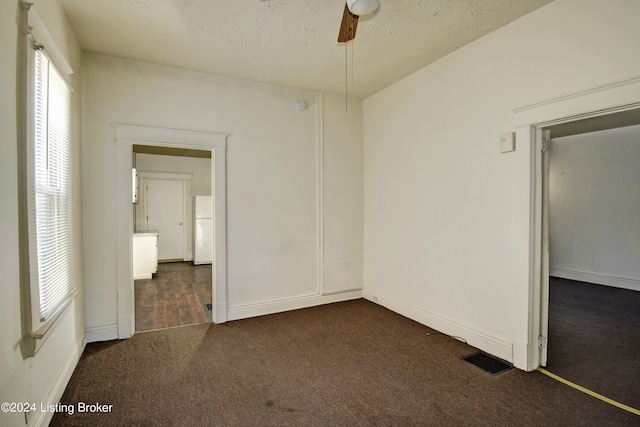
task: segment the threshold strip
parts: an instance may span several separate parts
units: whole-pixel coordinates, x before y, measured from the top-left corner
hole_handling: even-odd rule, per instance
[[[213,322],[211,322],[197,323],[196,321],[196,323],[192,323],[183,325],[171,326],[169,327],[152,329],[140,331],[135,331],[135,334],[137,334],[149,332],[154,332],[167,330],[181,328],[198,325],[209,324]]]
[[[600,400],[624,410],[632,413],[636,415],[640,415],[640,410],[634,408],[611,399],[565,379],[554,374],[542,368],[538,368],[537,370],[546,375],[571,387],[587,394]]]

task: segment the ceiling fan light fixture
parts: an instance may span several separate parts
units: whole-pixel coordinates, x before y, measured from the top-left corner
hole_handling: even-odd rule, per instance
[[[347,0],[347,5],[351,13],[358,16],[366,15],[372,13],[379,8],[379,0]]]

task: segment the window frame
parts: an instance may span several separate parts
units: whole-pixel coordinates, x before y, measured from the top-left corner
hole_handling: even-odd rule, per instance
[[[26,229],[23,235],[26,242],[26,248],[21,248],[21,253],[25,259],[22,270],[23,303],[25,339],[27,343],[26,356],[33,356],[59,321],[78,293],[75,281],[77,267],[74,259],[76,240],[73,231],[73,219],[76,209],[73,202],[75,192],[73,178],[73,124],[72,117],[73,89],[70,83],[70,75],[74,72],[34,9],[30,4],[23,3],[23,19],[26,51],[24,65],[25,83],[24,90],[25,100],[24,109],[25,143],[22,150],[23,180],[21,201]],[[36,106],[36,58],[40,53],[46,61],[47,74],[45,79],[47,83],[47,98],[53,89],[64,102],[63,118],[56,120],[64,134],[62,139],[66,158],[60,162],[65,164],[66,171],[63,185],[56,188],[57,193],[53,198],[52,210],[57,219],[60,212],[65,212],[67,231],[62,232],[67,238],[64,259],[67,265],[63,270],[64,282],[71,286],[61,286],[64,290],[57,303],[41,314],[41,290],[38,265],[37,241],[36,196],[50,190],[54,187],[40,186],[36,190]],[[47,144],[57,138],[49,138],[50,127],[48,121],[49,111],[48,98],[45,103],[46,107],[47,122],[44,126]],[[59,207],[59,200],[68,200],[68,206]],[[60,240],[56,238],[50,247],[57,247]],[[52,77],[49,73],[57,73],[57,77]],[[49,87],[53,80],[56,87]],[[55,223],[54,234],[58,233]],[[45,158],[49,159],[48,153]]]

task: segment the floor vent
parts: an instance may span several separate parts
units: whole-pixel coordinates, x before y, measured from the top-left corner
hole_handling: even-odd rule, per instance
[[[205,310],[208,311],[212,311],[212,303],[206,303],[205,305],[204,303]]]
[[[495,376],[507,371],[511,369],[513,366],[499,359],[481,352],[478,352],[461,358],[463,360]]]

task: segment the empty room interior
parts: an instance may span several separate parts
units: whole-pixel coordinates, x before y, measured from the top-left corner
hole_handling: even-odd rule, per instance
[[[161,425],[640,425],[640,135],[640,3],[636,0],[254,0],[111,0],[3,0],[0,4],[0,86],[2,268],[5,283],[0,288],[0,426]]]

